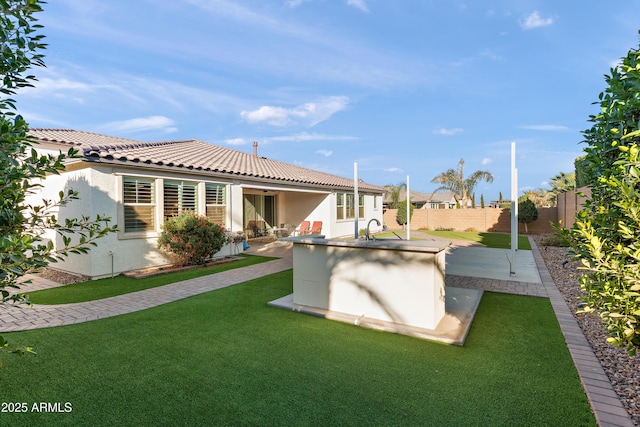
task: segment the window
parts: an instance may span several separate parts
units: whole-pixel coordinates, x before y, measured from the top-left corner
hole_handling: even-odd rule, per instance
[[[206,204],[206,216],[214,222],[221,225],[226,225],[226,186],[217,184],[206,184],[205,190]]]
[[[378,196],[373,196],[373,208],[374,210],[378,210]]]
[[[355,201],[354,194],[346,194],[345,217],[345,219],[354,219],[355,211]]]
[[[337,196],[336,203],[336,216],[337,220],[341,220],[344,219],[344,195],[343,193],[339,193],[335,195]]]
[[[124,232],[134,232],[154,230],[155,226],[154,222],[155,212],[155,180],[130,177],[123,177],[124,224]]]
[[[355,195],[352,193],[337,193],[336,204],[336,216],[337,220],[351,219],[355,219]],[[365,218],[364,199],[364,195],[359,195],[358,218]]]
[[[197,197],[196,184],[194,183],[178,181],[164,181],[164,216],[165,220],[173,216],[175,216],[187,211],[191,211],[196,212],[197,208]]]

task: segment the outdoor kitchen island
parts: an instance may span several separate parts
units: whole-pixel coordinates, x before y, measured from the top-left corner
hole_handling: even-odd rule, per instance
[[[409,241],[396,239],[356,240],[325,239],[321,237],[300,237],[283,240],[293,241],[293,294],[270,303],[275,306],[357,325],[457,344],[463,343],[483,292],[457,288],[445,289],[445,259],[448,242],[430,241]]]

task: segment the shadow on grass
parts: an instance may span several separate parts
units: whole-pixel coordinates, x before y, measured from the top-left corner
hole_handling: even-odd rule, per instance
[[[28,294],[30,301],[35,304],[44,304],[48,305],[76,303],[101,299],[125,294],[204,276],[273,260],[277,258],[247,255],[242,255],[242,259],[223,264],[175,272],[170,272],[160,275],[138,279],[130,277],[120,276],[78,283],[32,292]]]
[[[485,293],[465,347],[452,346],[371,330],[266,306],[267,302],[292,293],[292,270],[142,311],[77,325],[6,334],[13,343],[33,343],[38,355],[19,358],[4,354],[0,380],[6,402],[58,402],[70,402],[73,410],[67,413],[2,413],[3,425],[272,425],[433,425],[444,426],[479,425],[503,426],[522,425],[596,425],[549,301],[541,298]]]

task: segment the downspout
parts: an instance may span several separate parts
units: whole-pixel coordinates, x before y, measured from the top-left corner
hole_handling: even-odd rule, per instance
[[[113,251],[110,250],[108,254],[111,259],[111,276],[113,279],[114,275],[114,256]]]
[[[357,161],[354,164],[354,221],[354,229],[355,227],[354,235],[354,239],[358,241],[359,235],[359,231],[358,227],[359,227],[358,221],[359,213],[359,205],[358,182],[358,170]]]

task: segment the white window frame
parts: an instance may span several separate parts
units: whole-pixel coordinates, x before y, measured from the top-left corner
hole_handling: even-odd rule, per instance
[[[156,183],[154,179],[131,176],[123,176],[121,182],[122,189],[121,193],[123,209],[122,216],[123,232],[128,233],[146,233],[155,231],[157,222],[156,217],[157,198],[156,195]],[[150,225],[144,228],[128,229],[127,218],[127,212],[130,207],[135,208],[142,208],[146,207],[150,208],[149,219]],[[138,191],[143,184],[148,184],[148,199],[147,195]],[[128,187],[132,184],[135,185],[134,194],[127,194]],[[135,200],[127,200],[132,196]]]

